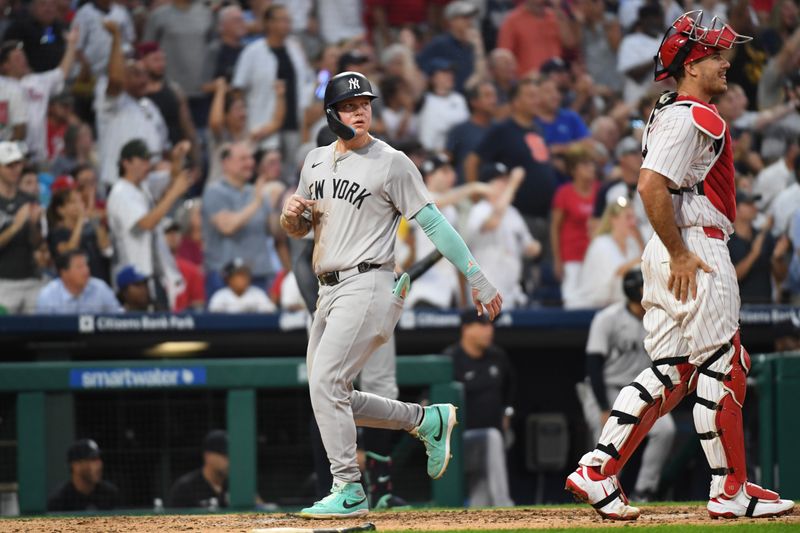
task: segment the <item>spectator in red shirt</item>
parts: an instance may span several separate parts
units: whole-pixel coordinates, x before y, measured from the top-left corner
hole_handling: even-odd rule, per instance
[[[573,181],[560,187],[555,194],[552,205],[550,233],[553,258],[554,273],[561,282],[562,301],[567,302],[574,300],[582,262],[590,241],[590,233],[589,222],[599,184],[596,179],[596,165],[591,156],[590,152],[581,146],[575,146],[564,154],[568,172]]]
[[[553,57],[563,57],[565,49],[574,49],[578,44],[579,29],[575,23],[570,21],[566,13],[560,9],[555,10],[548,7],[548,0],[526,0],[507,15],[500,28],[497,47],[511,50],[517,59],[519,76],[523,76],[533,71],[538,71],[547,60]]]
[[[182,236],[176,252],[176,257],[180,257],[197,266],[202,269],[204,253],[203,250],[202,227],[201,202],[199,198],[185,201],[180,211],[180,216],[178,216],[179,224],[182,229]]]
[[[205,277],[200,267],[181,257],[177,253],[182,237],[180,225],[175,220],[167,220],[165,226],[165,237],[170,250],[175,256],[176,263],[185,281],[185,290],[177,295],[173,311],[178,312],[189,310],[194,311],[202,311],[205,306]]]

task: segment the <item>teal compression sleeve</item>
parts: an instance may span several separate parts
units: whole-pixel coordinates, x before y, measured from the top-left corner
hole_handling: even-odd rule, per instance
[[[428,204],[415,215],[414,219],[440,252],[446,258],[464,274],[471,286],[478,290],[478,297],[481,302],[487,303],[497,294],[497,290],[488,281],[481,271],[479,266],[461,237],[434,204]]]

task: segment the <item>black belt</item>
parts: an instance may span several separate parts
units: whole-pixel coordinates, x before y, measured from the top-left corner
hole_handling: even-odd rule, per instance
[[[363,262],[354,267],[356,269],[349,269],[341,271],[333,271],[321,274],[316,277],[321,285],[330,286],[336,285],[347,278],[342,278],[342,275],[352,270],[357,270],[357,272],[353,272],[353,275],[366,272],[372,270],[380,269],[382,265]]]
[[[697,195],[705,195],[703,181],[701,181],[692,187],[682,187],[678,189],[675,189],[668,187],[670,194],[677,195],[682,195],[685,193],[693,193]]]

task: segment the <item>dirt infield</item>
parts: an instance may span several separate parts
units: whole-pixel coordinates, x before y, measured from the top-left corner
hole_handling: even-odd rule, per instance
[[[368,521],[373,522],[379,530],[437,531],[459,529],[506,529],[591,528],[619,525],[626,527],[649,526],[668,524],[715,526],[752,523],[756,521],[741,519],[734,521],[710,520],[702,506],[642,506],[643,513],[638,521],[626,523],[603,521],[590,509],[566,507],[496,510],[409,511],[372,513],[367,519],[328,521],[313,521],[300,519],[284,514],[234,514],[212,515],[146,516],[59,517],[0,520],[0,533],[52,532],[57,533],[94,533],[173,532],[246,533],[255,528],[276,528],[280,527],[323,528],[355,526]],[[792,515],[767,521],[800,526],[800,509],[796,508]]]

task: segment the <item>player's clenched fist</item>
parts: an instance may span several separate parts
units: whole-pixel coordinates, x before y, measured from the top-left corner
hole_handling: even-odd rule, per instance
[[[295,194],[290,196],[284,204],[283,215],[287,218],[294,218],[302,216],[305,210],[311,208],[315,202],[314,200],[306,199],[299,195]]]

